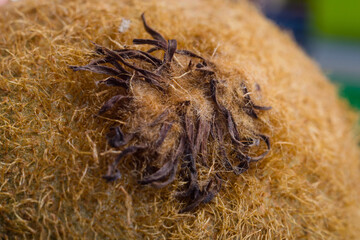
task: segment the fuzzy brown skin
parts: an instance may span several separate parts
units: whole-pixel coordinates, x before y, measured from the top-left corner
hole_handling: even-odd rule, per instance
[[[98,1],[54,3],[46,1],[24,1],[9,5],[0,10],[1,77],[0,81],[1,111],[0,232],[3,236],[35,238],[51,236],[61,238],[190,238],[273,238],[353,239],[360,233],[356,226],[359,221],[359,151],[353,128],[355,120],[347,105],[338,100],[336,91],[313,62],[294,44],[292,39],[266,20],[251,6],[244,2],[239,4],[220,1],[180,1],[180,3],[163,1],[108,1],[101,5]],[[129,107],[137,111],[122,111],[121,120],[108,120],[106,115],[94,118],[103,103],[118,91],[104,86],[96,86],[95,82],[106,77],[91,73],[72,72],[67,65],[84,65],[93,59],[91,40],[112,50],[131,44],[133,38],[148,38],[139,17],[144,10],[149,23],[168,39],[177,39],[179,48],[191,50],[212,61],[219,70],[218,79],[222,81],[221,102],[232,109],[242,104],[242,94],[239,84],[243,81],[251,92],[251,97],[258,105],[271,105],[273,110],[259,114],[260,120],[256,121],[241,112],[232,111],[242,136],[250,135],[251,131],[261,132],[271,137],[272,149],[268,156],[238,177],[231,173],[226,177],[221,191],[211,203],[202,206],[194,212],[183,214],[177,213],[185,204],[172,196],[183,186],[181,179],[160,190],[136,183],[146,169],[136,157],[130,157],[121,163],[122,178],[111,184],[100,179],[117,153],[106,144],[105,136],[110,126],[121,125],[129,131],[152,121],[168,107],[179,101],[176,97],[165,98],[146,83],[136,82],[132,86],[136,99]],[[201,89],[194,86],[191,78],[178,83],[187,91],[178,97],[182,99],[186,96],[194,100],[198,115],[210,116],[214,105]],[[164,154],[176,144],[183,127],[174,124],[159,152]],[[131,27],[123,34],[116,33],[122,18],[131,19]],[[142,130],[142,139],[157,139],[159,132]],[[214,160],[220,155],[215,146],[208,146]],[[199,176],[206,176],[208,169],[199,170]],[[232,148],[229,139],[224,147]],[[257,91],[257,83],[262,89]]]

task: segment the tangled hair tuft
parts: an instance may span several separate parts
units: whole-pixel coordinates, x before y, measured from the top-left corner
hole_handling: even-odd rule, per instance
[[[163,188],[175,180],[180,168],[179,179],[184,182],[181,190],[175,194],[175,198],[184,199],[188,203],[179,212],[187,212],[196,208],[200,203],[209,203],[220,190],[224,173],[230,171],[238,175],[249,169],[250,163],[262,160],[270,150],[270,141],[268,136],[237,124],[233,114],[234,110],[240,116],[249,118],[253,121],[259,121],[258,111],[270,110],[272,108],[256,105],[252,100],[244,81],[239,82],[240,95],[236,94],[236,108],[229,106],[229,100],[222,99],[224,90],[225,80],[220,80],[221,71],[210,61],[189,50],[179,49],[177,41],[173,39],[167,41],[163,36],[148,25],[143,14],[142,19],[145,30],[151,35],[153,39],[133,39],[133,45],[148,45],[152,47],[146,51],[133,48],[127,48],[112,50],[95,44],[95,52],[102,57],[94,60],[85,66],[69,66],[75,71],[83,70],[110,76],[97,83],[117,88],[117,94],[107,100],[99,110],[99,115],[107,114],[113,118],[117,118],[133,126],[124,131],[124,127],[116,126],[111,128],[107,136],[108,146],[122,150],[116,158],[108,167],[108,172],[102,177],[108,181],[116,181],[121,176],[118,164],[131,154],[143,165],[142,177],[139,183],[145,185],[150,185],[156,188]],[[134,91],[135,85],[147,90],[146,94],[154,94],[158,96],[156,104],[160,104],[166,108],[149,123],[144,123],[137,112],[141,107],[142,100]],[[186,85],[197,95],[190,94]],[[207,106],[204,112],[202,105]],[[164,56],[159,56],[162,51]]]

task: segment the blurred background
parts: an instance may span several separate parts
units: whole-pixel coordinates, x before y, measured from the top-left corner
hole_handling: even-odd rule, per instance
[[[291,31],[297,41],[311,57],[315,59],[321,66],[330,79],[340,87],[340,94],[349,100],[354,107],[360,109],[360,0],[276,0],[252,0],[264,13],[266,16],[274,21],[281,27],[287,30]]]

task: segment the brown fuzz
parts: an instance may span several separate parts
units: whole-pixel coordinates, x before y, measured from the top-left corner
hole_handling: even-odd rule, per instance
[[[174,196],[187,202],[187,205],[179,213],[192,211],[201,204],[210,202],[220,190],[222,183],[221,173],[225,171],[231,171],[238,175],[249,169],[250,163],[261,160],[270,150],[270,138],[258,132],[252,132],[252,137],[242,136],[231,111],[222,100],[218,85],[221,81],[218,78],[220,71],[208,60],[188,50],[178,49],[177,41],[173,39],[166,41],[164,37],[148,25],[143,14],[141,16],[145,30],[154,39],[133,39],[133,45],[149,45],[153,47],[145,51],[134,49],[126,49],[112,50],[95,44],[95,52],[103,57],[95,60],[84,66],[69,66],[75,71],[83,70],[111,76],[97,83],[112,87],[120,87],[122,92],[112,97],[104,103],[99,111],[99,115],[109,112],[116,115],[110,116],[117,119],[116,111],[123,109],[137,99],[131,89],[131,82],[145,82],[165,96],[169,96],[175,71],[184,74],[191,73],[195,81],[208,87],[204,92],[213,107],[210,119],[200,113],[196,113],[191,100],[181,101],[167,109],[150,124],[125,133],[120,126],[112,127],[107,136],[107,140],[110,147],[123,149],[117,157],[108,167],[108,172],[102,177],[108,181],[114,181],[122,177],[117,164],[130,154],[147,166],[146,170],[157,165],[156,171],[144,170],[142,179],[138,182],[144,185],[149,184],[157,189],[167,186],[175,180],[180,165],[179,180],[184,181],[184,188]],[[243,94],[242,104],[238,109],[250,116],[255,121],[259,121],[257,110],[268,110],[272,108],[255,105],[251,99],[245,83],[243,81],[239,86]],[[177,134],[177,139],[169,151],[165,154],[160,151],[170,134]],[[156,139],[152,140],[142,137],[144,129],[149,129],[153,132],[159,131]],[[253,148],[260,148],[261,141],[267,149],[257,156],[250,156]],[[207,149],[209,144],[217,146],[217,157],[213,156]],[[199,172],[198,167],[206,168],[211,177],[206,177],[203,172]],[[162,60],[152,53],[160,50],[164,52]],[[179,55],[186,64],[182,67],[175,55]],[[225,148],[225,143],[232,146],[230,151]],[[210,170],[214,159],[216,163],[214,166],[215,170]],[[183,129],[176,133],[174,126]],[[230,162],[229,154],[234,156]]]

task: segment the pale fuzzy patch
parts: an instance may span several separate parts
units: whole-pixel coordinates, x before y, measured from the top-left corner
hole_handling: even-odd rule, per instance
[[[124,18],[123,18],[119,27],[118,30],[121,33],[125,33],[129,29],[131,24],[131,20]]]

